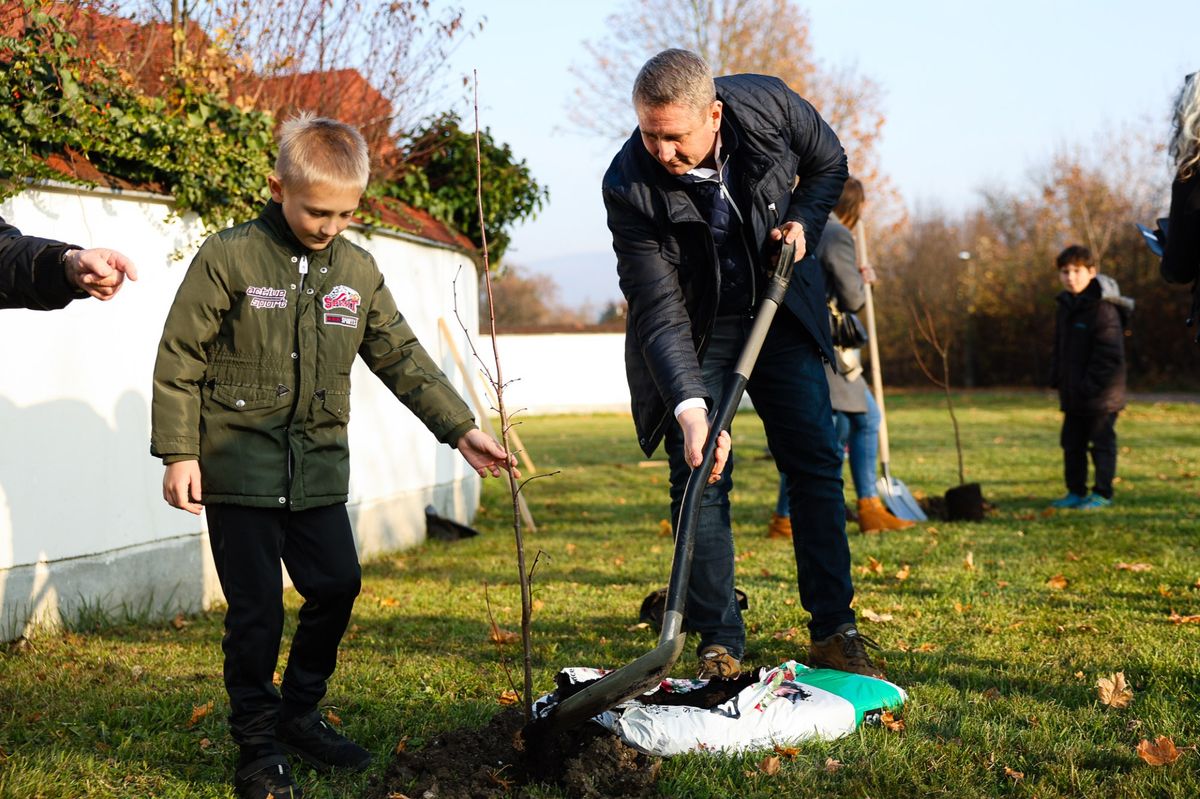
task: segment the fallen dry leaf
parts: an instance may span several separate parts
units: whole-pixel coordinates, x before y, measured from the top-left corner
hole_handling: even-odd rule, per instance
[[[1056,509],[1052,507],[1046,507],[1040,511],[1040,515],[1044,518],[1048,518],[1056,514]]]
[[[670,537],[673,531],[670,521],[666,519],[663,519],[659,521],[658,535],[662,537]]]
[[[397,743],[393,749],[393,754],[399,754],[405,751],[407,747],[408,736],[403,736]]]
[[[898,718],[890,711],[882,711],[880,718],[881,724],[888,730],[894,732],[902,732],[905,728],[905,724],[903,718]]]
[[[903,564],[900,570],[895,573],[895,579],[902,581],[907,579],[910,575],[911,571],[909,564]]]
[[[865,568],[867,573],[882,574],[884,570],[883,563],[872,556],[869,556],[868,560],[868,564]]]
[[[1024,779],[1024,772],[1017,771],[1005,766],[1004,771],[1006,776],[1016,782]]]
[[[1084,679],[1085,675],[1083,671],[1077,671],[1072,675],[1077,679]]]
[[[574,555],[577,550],[577,545],[573,543],[567,543],[565,547],[565,551],[567,555]]]
[[[1118,709],[1129,706],[1133,697],[1133,692],[1127,685],[1123,672],[1117,672],[1109,677],[1098,678],[1097,685],[1098,696],[1102,704]]]
[[[1073,562],[1077,562],[1081,560],[1081,556],[1077,554],[1072,551],[1068,551],[1065,555],[1066,560]]]
[[[492,642],[499,644],[504,644],[516,642],[520,637],[518,633],[502,629],[492,623],[489,637]]]
[[[187,621],[183,613],[181,611],[172,619],[171,624],[174,629],[181,630],[188,626],[190,622]]]
[[[975,570],[974,556],[972,551],[968,551],[964,559],[964,566],[966,570],[971,571]]]
[[[937,650],[937,645],[929,642],[925,642],[917,646],[915,649],[916,652],[929,652]]]
[[[839,761],[828,756],[823,767],[826,773],[835,773],[844,765]]]
[[[214,703],[211,701],[202,705],[194,706],[188,727],[193,727],[208,715],[214,707]]]
[[[531,604],[531,610],[534,614],[543,610],[545,606],[545,602],[540,599],[534,599]]]
[[[496,785],[502,790],[506,792],[510,791],[513,786],[513,780],[503,776],[503,771],[507,766],[500,769],[492,771],[488,771],[488,777],[491,782]]]
[[[1167,618],[1175,624],[1194,623],[1200,623],[1200,614],[1194,615],[1179,615],[1173,608],[1169,617]]]
[[[789,629],[779,631],[773,634],[773,638],[777,640],[793,640],[799,633],[798,628],[794,627],[787,628]]]
[[[972,605],[970,604],[964,604],[960,602],[955,601],[953,606],[955,611],[960,615],[966,612],[971,609]]]
[[[870,609],[863,609],[861,612],[861,616],[868,621],[876,623],[885,623],[893,620],[893,615],[889,613],[877,613]]]
[[[1172,592],[1170,588],[1163,584],[1158,585],[1158,591],[1160,595],[1164,598],[1169,598],[1172,596]]]
[[[769,776],[773,776],[778,773],[781,765],[781,759],[777,756],[771,755],[763,758],[759,765],[759,770],[763,773]]]
[[[995,701],[1001,698],[1002,695],[998,688],[994,687],[990,687],[982,692],[982,697],[990,701]]]
[[[378,602],[381,607],[398,607],[401,603],[396,597],[387,597],[379,598]]]
[[[503,706],[511,706],[520,703],[520,695],[515,690],[507,689],[499,696],[499,703]]]
[[[645,622],[639,622],[639,623],[626,627],[627,631],[636,631],[641,629],[645,629],[649,627],[649,623]]]
[[[997,580],[995,585],[999,588],[1006,588],[1011,584],[1007,581],[1003,580]]]
[[[775,753],[783,758],[792,759],[798,755],[801,750],[797,747],[785,747],[777,745],[774,748]]]
[[[203,750],[208,749],[211,745],[211,740],[206,737],[200,739],[199,743],[199,747]]]
[[[1172,763],[1180,756],[1180,752],[1171,739],[1165,736],[1158,736],[1154,742],[1144,739],[1138,744],[1136,750],[1139,757],[1151,766],[1160,766]]]
[[[1134,563],[1118,562],[1114,567],[1115,570],[1121,570],[1135,572],[1143,572],[1152,570],[1152,565],[1150,564],[1138,562],[1139,563]]]
[[[1056,590],[1064,590],[1070,582],[1061,574],[1057,574],[1049,579],[1046,584],[1049,588]]]
[[[330,724],[334,726],[342,726],[342,719],[336,713],[331,710],[326,710],[325,717]]]
[[[788,606],[793,606],[796,602],[795,598],[790,597],[785,599],[784,600],[784,604]]]

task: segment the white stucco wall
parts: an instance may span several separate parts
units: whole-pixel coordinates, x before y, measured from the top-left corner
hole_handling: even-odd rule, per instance
[[[149,455],[151,374],[164,318],[202,233],[195,218],[169,218],[170,206],[161,199],[44,186],[0,203],[0,215],[27,234],[122,250],[136,262],[140,276],[109,303],[81,299],[59,312],[0,311],[0,640],[21,635],[30,620],[50,623],[83,607],[163,614],[205,606],[220,594],[211,565],[202,519],[168,507],[161,498],[161,464]],[[441,445],[359,362],[353,372],[350,509],[361,554],[406,546],[424,538],[424,506],[432,503],[445,515],[468,522],[477,506],[479,481],[452,449]],[[477,287],[474,265],[458,251],[378,232],[369,239],[353,230],[346,235],[374,253],[397,302],[425,346],[460,389],[463,380],[437,327],[438,316],[447,316],[463,350],[466,340],[453,318],[454,296],[468,329],[477,329]]]
[[[630,413],[630,397],[624,363],[624,333],[563,333],[559,334],[506,334],[496,337],[506,384],[505,404],[507,409],[524,409],[527,415],[611,412]],[[490,365],[493,351],[487,341],[478,349]],[[753,408],[749,395],[743,397],[739,408]]]

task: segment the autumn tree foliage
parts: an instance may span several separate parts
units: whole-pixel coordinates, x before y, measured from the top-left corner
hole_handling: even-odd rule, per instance
[[[716,75],[752,72],[777,76],[812,103],[838,134],[847,150],[851,172],[873,187],[877,201],[888,191],[876,152],[884,123],[881,86],[850,68],[831,69],[816,59],[808,14],[792,0],[629,0],[606,20],[608,32],[601,39],[585,41],[586,63],[573,65],[571,72],[579,82],[568,114],[581,130],[619,140],[628,137],[636,123],[630,97],[637,71],[646,60],[663,49],[683,48],[695,51],[709,63]]]
[[[915,360],[910,332],[912,305],[928,309],[940,329],[955,337],[954,374],[958,386],[1047,385],[1055,315],[1055,297],[1061,289],[1053,260],[1064,247],[1075,242],[1092,248],[1100,270],[1118,280],[1122,293],[1137,301],[1125,346],[1132,386],[1189,387],[1200,372],[1200,353],[1183,324],[1188,305],[1184,289],[1164,283],[1158,272],[1158,259],[1148,250],[1133,223],[1150,223],[1164,212],[1169,179],[1161,149],[1139,132],[1119,131],[1105,136],[1098,145],[1064,148],[1033,169],[1029,181],[1019,189],[986,189],[975,208],[953,213],[930,208],[916,215],[903,233],[880,241],[876,266],[884,280],[875,297],[885,373],[891,382],[918,385],[924,382]]]

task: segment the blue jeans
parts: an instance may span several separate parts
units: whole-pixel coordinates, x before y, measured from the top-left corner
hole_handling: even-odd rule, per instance
[[[839,454],[845,453],[848,447],[851,474],[857,496],[860,500],[877,496],[876,477],[876,463],[878,448],[878,438],[881,416],[878,406],[870,391],[864,390],[868,410],[862,413],[833,412]],[[776,512],[780,516],[790,516],[786,478],[781,472]]]
[[[793,542],[801,604],[810,615],[809,630],[814,640],[829,636],[842,624],[855,622],[849,549],[846,537],[840,457],[837,450],[824,365],[814,342],[790,311],[780,307],[746,388],[764,425],[769,446],[780,469],[789,479],[791,506],[804,509],[792,516]],[[732,452],[720,481],[706,488],[702,498],[686,606],[687,624],[700,635],[698,650],[711,644],[723,645],[738,659],[744,654],[745,631],[734,593],[734,549],[730,521],[729,493],[733,485],[734,457]],[[746,317],[719,317],[702,364],[703,380],[715,403],[719,402],[726,376],[732,372],[752,322]],[[672,516],[676,521],[690,469],[684,460],[682,434],[677,424],[670,424],[665,447],[670,461]]]

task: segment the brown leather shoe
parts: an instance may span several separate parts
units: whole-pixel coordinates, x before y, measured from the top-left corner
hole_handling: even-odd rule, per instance
[[[866,651],[868,646],[877,650],[882,649],[876,642],[860,633],[854,624],[844,624],[832,635],[820,641],[811,641],[807,666],[814,668],[828,668],[883,679],[884,673],[873,664]]]
[[[720,645],[709,645],[700,651],[699,660],[698,679],[706,680],[721,679],[727,680],[737,678],[741,673],[741,662],[733,657],[725,647]]]
[[[901,519],[891,514],[883,504],[880,498],[876,496],[857,500],[858,523],[861,531],[867,533],[907,529],[914,526],[914,522]]]
[[[781,516],[773,512],[768,527],[767,538],[772,539],[792,539],[792,530],[791,521],[789,516]]]

